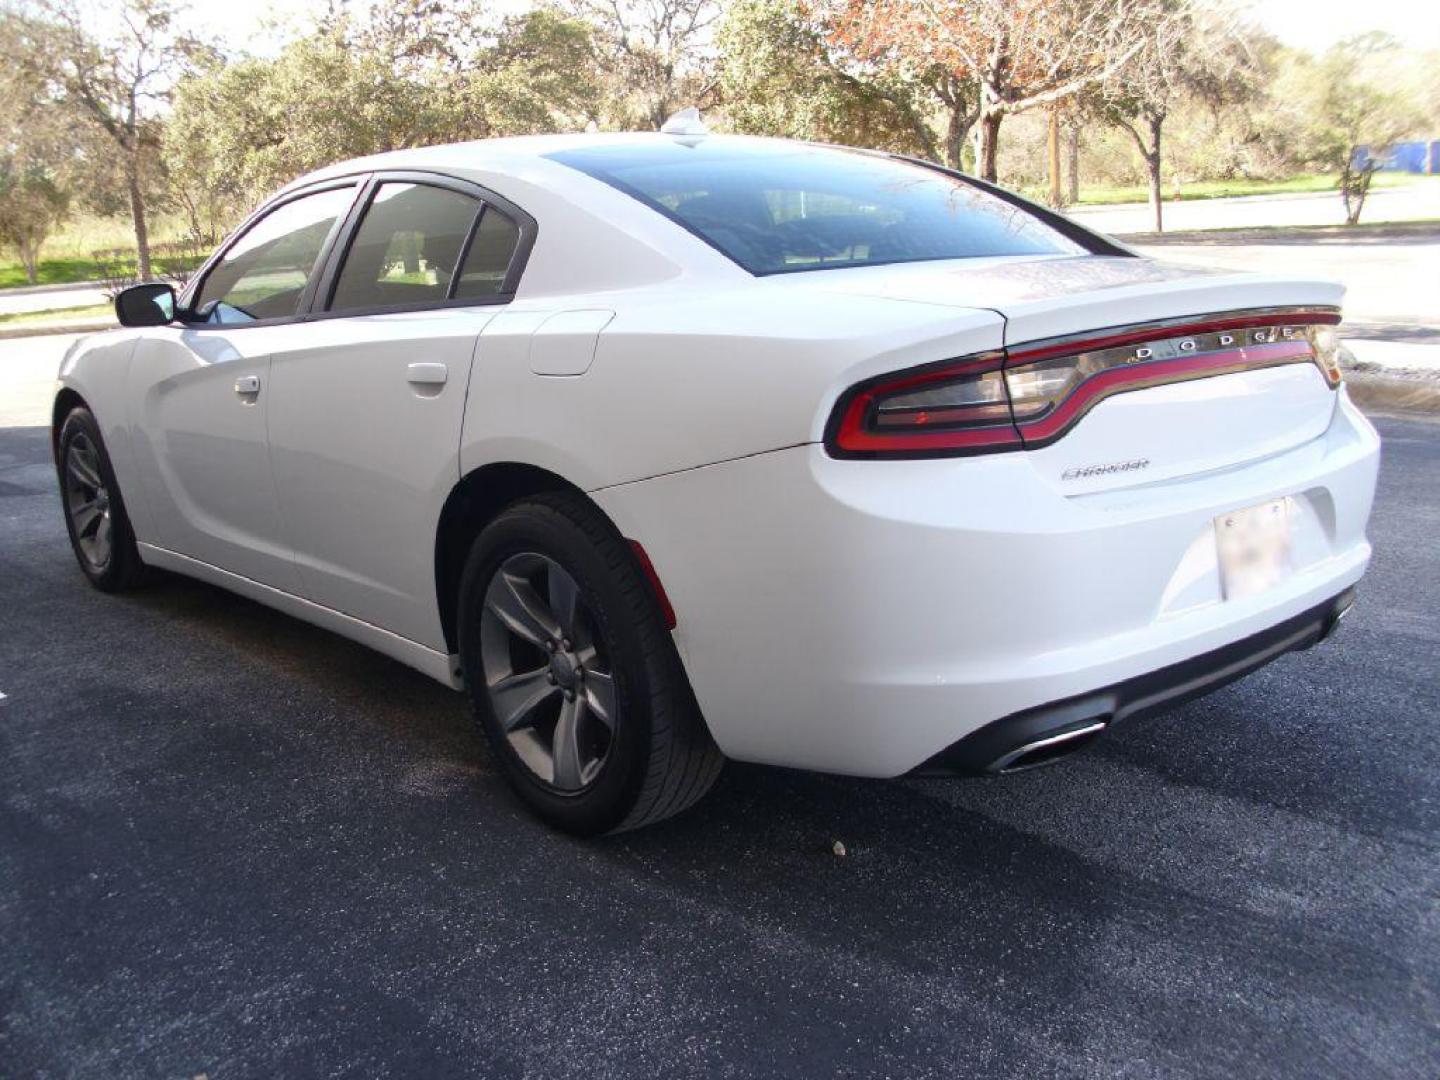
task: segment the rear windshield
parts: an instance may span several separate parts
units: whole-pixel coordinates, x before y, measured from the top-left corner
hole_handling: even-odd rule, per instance
[[[1087,253],[1085,249],[1027,211],[953,176],[907,162],[863,153],[793,144],[740,143],[723,140],[657,139],[653,144],[593,147],[557,152],[549,157],[620,189],[672,219],[756,275],[834,268],[985,256]]]

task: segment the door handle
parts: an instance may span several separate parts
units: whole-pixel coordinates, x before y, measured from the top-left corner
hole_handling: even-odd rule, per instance
[[[407,381],[414,385],[440,386],[445,384],[448,378],[448,367],[443,363],[432,363],[418,362],[409,364],[407,370]]]
[[[250,395],[256,395],[260,392],[261,384],[259,375],[247,375],[236,378],[234,389],[236,393],[243,396]]]

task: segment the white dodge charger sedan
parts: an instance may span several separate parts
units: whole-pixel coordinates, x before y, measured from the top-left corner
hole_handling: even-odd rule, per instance
[[[725,758],[874,777],[921,773],[1004,773],[1063,757],[1120,723],[1205,692],[1331,633],[1371,555],[1365,532],[1376,479],[1379,439],[1343,389],[1335,352],[1341,288],[1328,282],[1209,272],[1157,263],[1010,193],[940,167],[885,154],[753,138],[657,133],[534,137],[405,151],[339,164],[298,180],[256,211],[178,294],[164,284],[137,285],[116,298],[122,329],[84,339],[64,359],[54,410],[55,453],[70,537],[82,570],[103,591],[132,586],[150,566],[206,580],[357,640],[468,694],[509,784],[548,823],[579,834],[633,828],[681,811],[711,787]]]

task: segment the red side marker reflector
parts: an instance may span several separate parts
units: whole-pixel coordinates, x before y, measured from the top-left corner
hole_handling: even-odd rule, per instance
[[[674,630],[677,624],[676,615],[664,587],[648,554],[639,542],[629,538],[627,541],[649,582],[659,605],[667,629]]]

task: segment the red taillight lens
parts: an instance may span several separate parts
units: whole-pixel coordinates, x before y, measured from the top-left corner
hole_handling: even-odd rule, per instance
[[[1013,422],[1003,374],[1004,354],[999,351],[874,379],[852,388],[841,400],[832,416],[827,442],[832,454],[845,457],[902,456],[939,456],[980,453],[1016,448],[1021,444]]]
[[[1118,393],[1211,376],[1294,363],[1314,363],[1332,388],[1340,383],[1335,326],[1340,314],[1330,309],[1283,309],[1221,316],[1202,321],[1146,325],[1028,345],[1006,353],[994,352],[876,378],[851,389],[838,402],[827,431],[827,448],[838,457],[932,457],[965,455],[1047,445],[1062,436],[1099,402]]]

